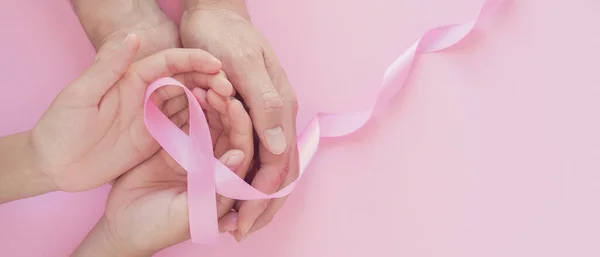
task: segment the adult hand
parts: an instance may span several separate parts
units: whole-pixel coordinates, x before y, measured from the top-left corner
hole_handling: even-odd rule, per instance
[[[269,44],[252,25],[243,0],[218,1],[206,0],[187,0],[180,27],[180,35],[184,47],[204,49],[221,60],[225,73],[248,107],[256,133],[260,141],[258,152],[260,167],[250,184],[264,193],[273,193],[287,185],[297,178],[299,170],[298,155],[296,140],[296,125],[297,101],[286,75]],[[270,200],[243,201],[239,206],[238,230],[234,234],[237,240],[242,240],[250,233],[268,224],[283,204],[285,198]]]
[[[31,142],[37,166],[55,185],[57,190],[68,191],[82,191],[96,187],[111,181],[155,154],[161,148],[147,130],[144,123],[142,107],[147,86],[156,79],[181,73],[180,78],[193,76],[195,81],[205,81],[205,88],[224,88],[232,86],[222,74],[220,61],[203,50],[195,49],[169,49],[145,58],[131,65],[139,46],[139,39],[134,35],[129,35],[114,50],[106,52],[79,78],[63,89],[32,130],[31,135]],[[187,123],[188,117],[187,101],[183,91],[174,91],[175,87],[167,87],[152,95],[151,100],[176,124],[181,126]]]
[[[93,256],[149,256],[166,247],[182,242],[190,238],[187,199],[187,182],[186,171],[169,156],[166,150],[162,149],[152,157],[122,176],[114,183],[108,198],[105,214],[97,226],[84,241],[74,256],[87,256],[83,253],[93,253]],[[252,155],[253,136],[250,118],[241,103],[234,99],[226,101],[211,90],[207,93],[198,87],[192,91],[206,112],[214,146],[215,154],[219,156],[219,160],[240,176],[244,178],[250,158],[245,158]],[[229,213],[230,209],[225,202],[217,201],[220,232],[236,230],[235,221],[237,214]],[[182,129],[187,132],[188,126],[184,125]],[[250,145],[250,149],[239,149],[246,147]]]

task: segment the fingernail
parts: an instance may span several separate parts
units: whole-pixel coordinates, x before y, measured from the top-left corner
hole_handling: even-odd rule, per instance
[[[237,230],[237,215],[235,214],[231,216],[229,221],[228,222],[225,227],[225,230],[231,233],[232,232],[236,230]]]
[[[242,163],[243,159],[243,156],[241,155],[233,155],[229,157],[225,163],[229,168],[234,168]]]
[[[238,230],[232,233],[232,234],[236,240],[236,241],[240,242],[244,241],[247,237],[248,235],[246,233],[242,233],[242,231]]]
[[[275,128],[266,129],[265,132],[265,137],[267,145],[270,151],[274,154],[278,155],[282,153],[286,150],[287,145],[284,133],[282,127],[277,127]]]

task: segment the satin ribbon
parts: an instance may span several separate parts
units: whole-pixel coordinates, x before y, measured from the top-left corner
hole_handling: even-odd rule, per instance
[[[264,194],[248,184],[213,156],[212,142],[207,122],[203,112],[190,90],[172,78],[162,78],[152,83],[146,91],[144,117],[147,128],[150,133],[165,150],[187,171],[188,181],[188,202],[191,236],[193,243],[216,244],[219,236],[215,192],[232,199],[243,200],[278,198],[288,195],[295,187],[318,148],[320,138],[330,138],[348,135],[362,128],[373,115],[386,107],[405,82],[412,68],[412,63],[420,54],[434,52],[450,47],[465,38],[474,28],[477,23],[492,14],[505,0],[487,0],[483,5],[476,19],[468,23],[442,26],[429,30],[388,68],[384,75],[380,90],[377,100],[372,107],[360,112],[348,113],[319,113],[298,136],[300,171],[298,179],[276,193]],[[169,84],[183,88],[190,104],[189,136],[172,123],[149,99],[151,94],[159,88]]]

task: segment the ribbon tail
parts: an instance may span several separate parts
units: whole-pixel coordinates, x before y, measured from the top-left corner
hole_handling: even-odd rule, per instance
[[[172,78],[159,79],[150,85],[147,91],[145,103],[145,122],[151,134],[174,159],[188,171],[188,201],[190,228],[192,241],[196,243],[213,244],[218,243],[218,218],[215,192],[233,199],[244,200],[277,198],[285,196],[292,191],[316,152],[321,138],[346,136],[359,130],[375,115],[385,108],[399,91],[409,76],[414,61],[422,54],[443,50],[461,41],[472,31],[481,20],[491,15],[500,5],[509,0],[486,0],[476,20],[462,24],[443,26],[430,30],[414,44],[388,68],[384,75],[381,87],[374,89],[379,91],[377,101],[364,111],[337,114],[329,113],[320,113],[298,137],[298,143],[300,158],[300,175],[298,179],[276,193],[267,195],[255,189],[213,157],[213,151],[208,126],[202,110],[190,90]],[[190,104],[190,129],[189,138],[169,121],[149,100],[150,94],[158,88],[167,85],[174,85],[183,88]]]
[[[189,90],[185,92],[188,96],[188,102],[193,103],[189,105],[190,109],[190,117],[189,121],[190,129],[189,137],[190,145],[186,160],[188,173],[188,201],[190,220],[190,230],[192,241],[196,243],[213,244],[217,244],[219,235],[218,228],[218,218],[216,198],[215,171],[215,167],[218,161],[213,156],[213,151],[210,136],[206,134],[209,130],[203,111]]]

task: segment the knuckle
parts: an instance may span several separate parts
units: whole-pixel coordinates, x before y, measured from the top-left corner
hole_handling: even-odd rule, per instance
[[[274,90],[264,90],[259,97],[258,102],[263,110],[268,110],[279,109],[283,107],[283,102],[284,104],[282,97]]]
[[[187,123],[188,119],[189,112],[185,111],[183,111],[179,113],[175,114],[171,120],[176,126],[181,128],[181,127]]]
[[[123,75],[124,71],[122,71],[117,67],[112,67],[108,69],[108,73],[107,75],[113,78],[119,78]]]
[[[176,74],[178,70],[178,68],[176,62],[172,59],[171,55],[167,54],[166,50],[165,49],[164,62],[166,67],[170,74]]]

